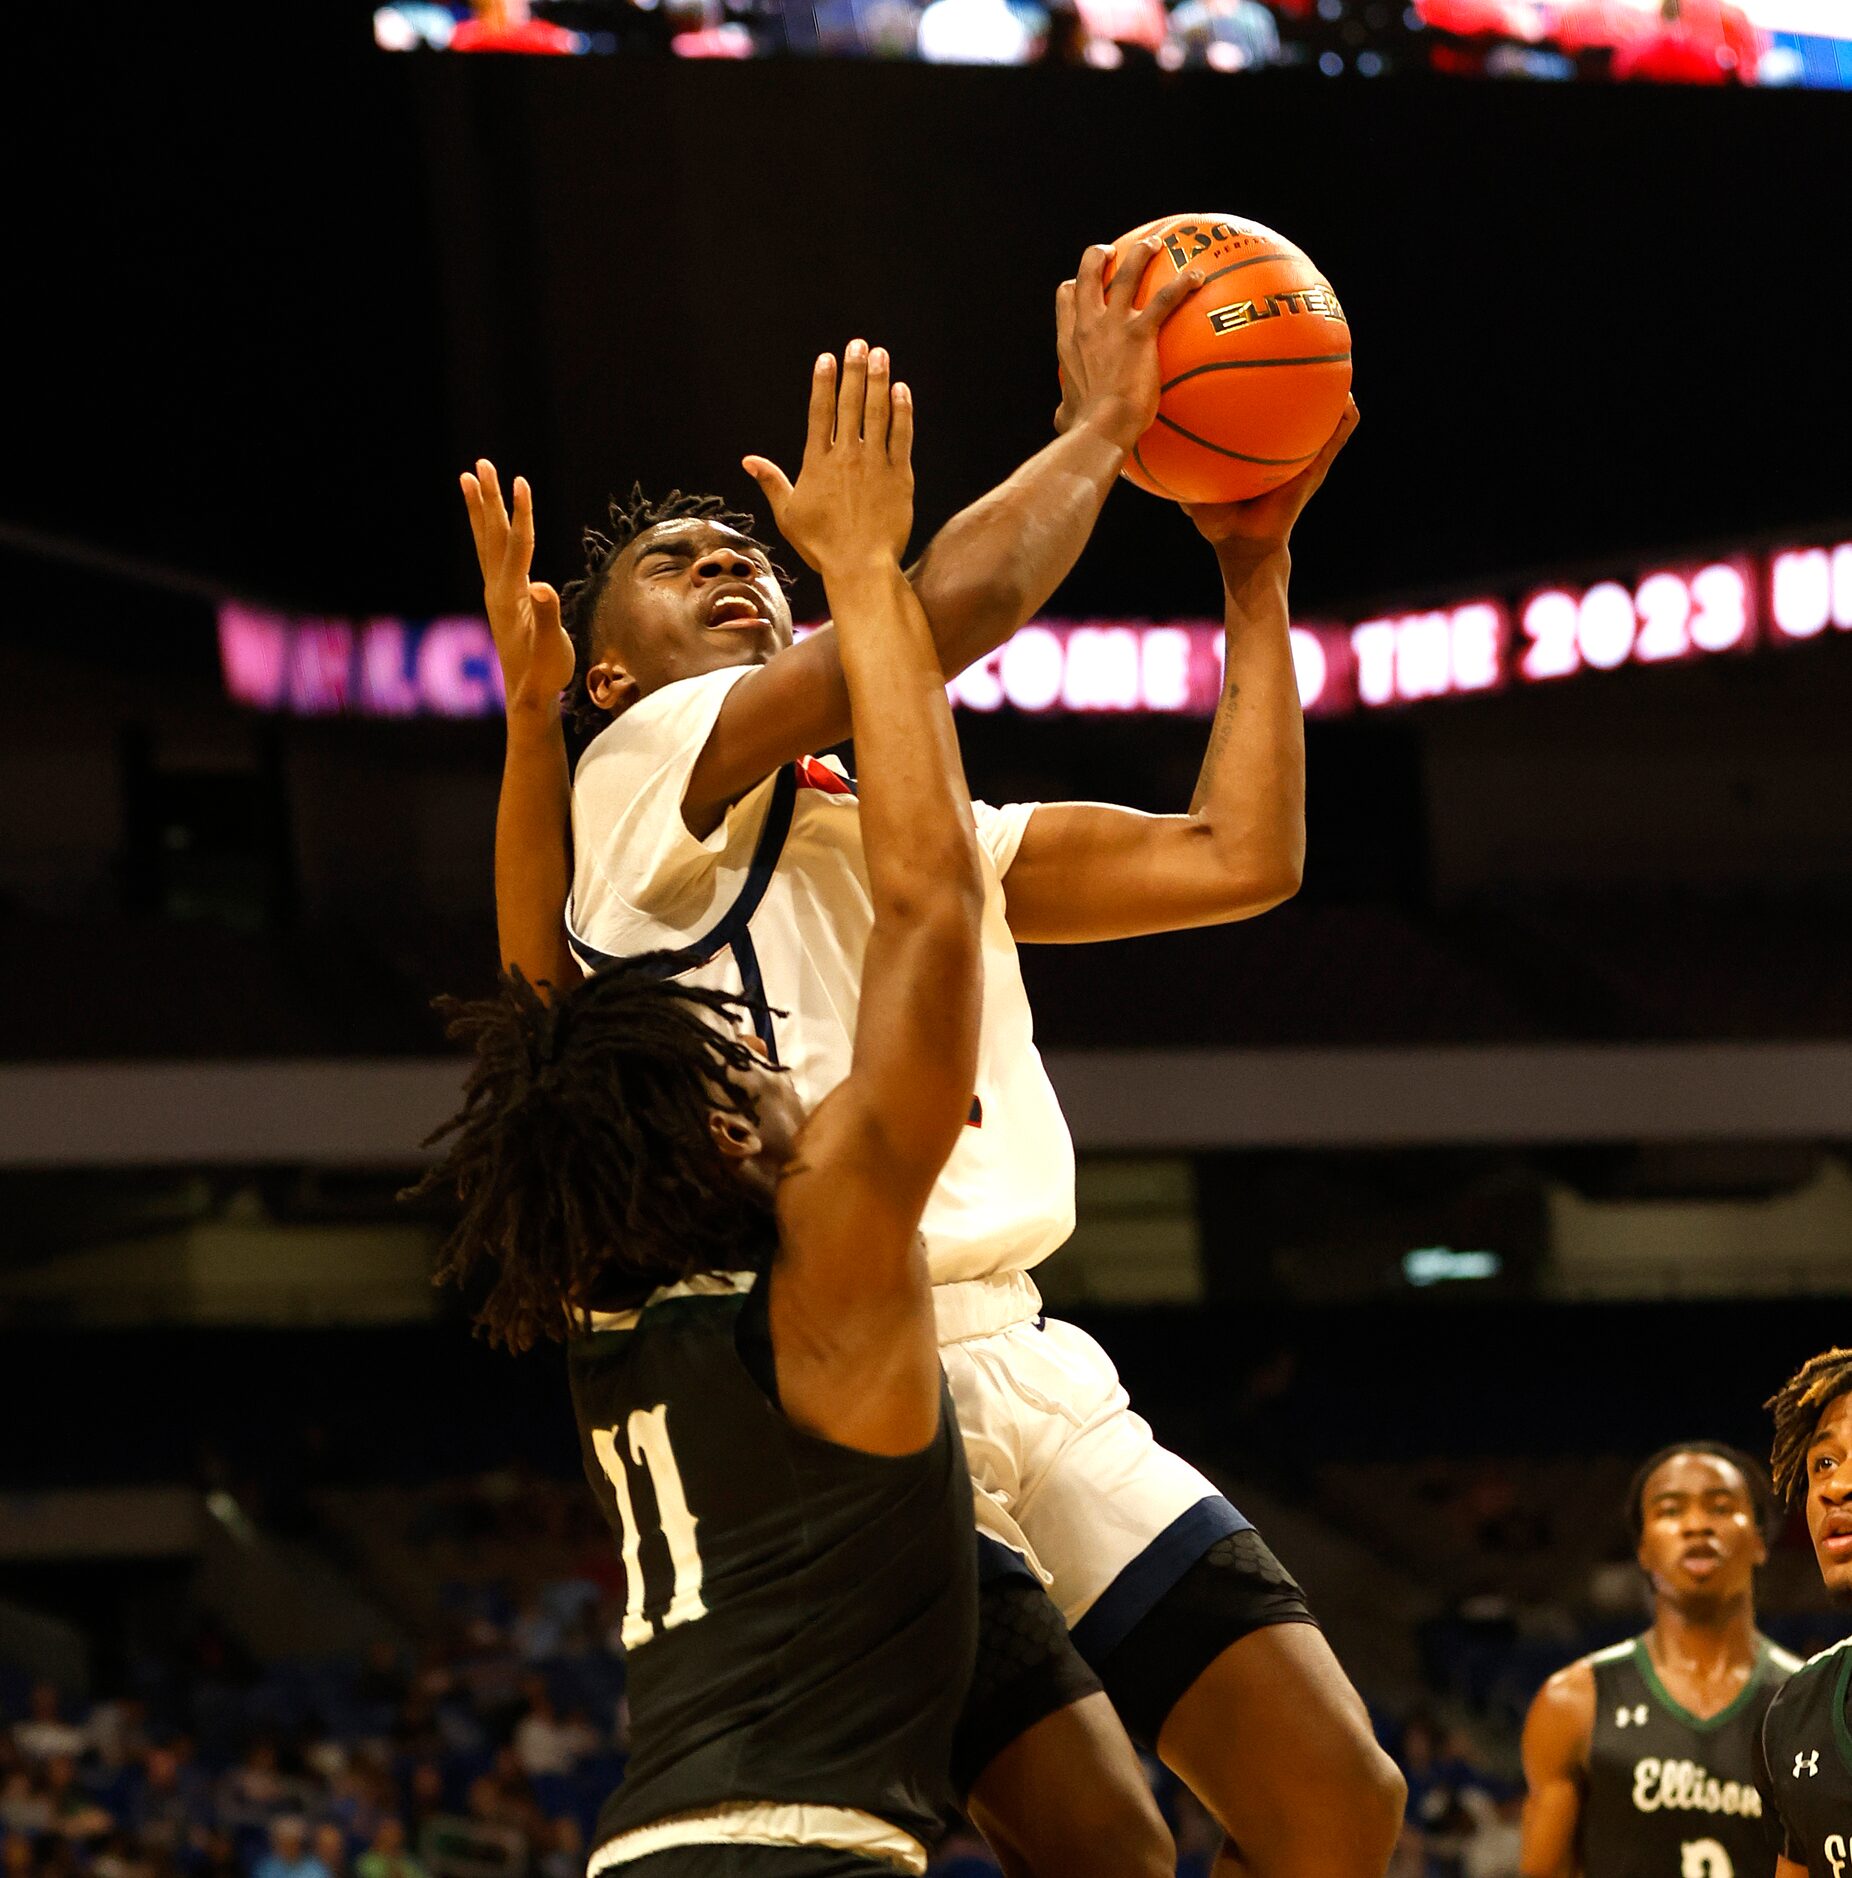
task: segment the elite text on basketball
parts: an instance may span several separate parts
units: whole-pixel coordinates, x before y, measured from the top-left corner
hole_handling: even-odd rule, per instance
[[[1209,311],[1207,317],[1215,333],[1223,335],[1283,314],[1312,315],[1347,324],[1342,308],[1328,284],[1317,283],[1306,287],[1272,294],[1261,300],[1243,300]]]

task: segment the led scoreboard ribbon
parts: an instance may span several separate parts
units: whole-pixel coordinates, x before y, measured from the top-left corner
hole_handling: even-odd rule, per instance
[[[1797,644],[1852,630],[1852,539],[1654,567],[1633,581],[1543,585],[1512,597],[1477,597],[1431,609],[1377,614],[1350,625],[1294,625],[1292,649],[1302,705],[1309,714],[1330,716],[1561,680],[1581,673],[1743,654],[1759,646]],[[232,602],[218,613],[221,664],[228,696],[254,709],[304,715],[485,717],[501,710],[501,679],[486,621],[476,617],[356,622],[295,618]],[[949,688],[956,705],[974,712],[1211,714],[1221,691],[1223,634],[1219,621],[1049,621],[1031,622],[1003,647],[956,677]]]

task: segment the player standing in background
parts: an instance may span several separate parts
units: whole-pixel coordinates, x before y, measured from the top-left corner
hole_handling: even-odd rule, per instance
[[[640,1878],[842,1878],[879,1867],[920,1874],[952,1797],[949,1757],[976,1647],[976,1584],[967,1468],[937,1350],[920,1212],[966,1120],[981,1010],[982,876],[949,704],[925,617],[898,564],[911,522],[911,402],[905,388],[845,374],[840,405],[815,409],[802,478],[777,506],[781,532],[826,581],[863,764],[861,809],[873,919],[861,990],[865,1016],[847,1077],[806,1115],[792,1079],[752,1046],[722,993],[679,986],[644,966],[617,967],[548,1002],[512,973],[496,999],[461,1007],[452,1031],[477,1047],[464,1110],[443,1129],[451,1144],[420,1190],[456,1190],[465,1210],[439,1268],[445,1278],[487,1289],[478,1320],[511,1347],[570,1336],[569,1365],[587,1472],[623,1552],[633,1749],[625,1780],[602,1814],[588,1876],[634,1867]]]
[[[1810,1659],[1790,1678],[1768,1711],[1762,1732],[1763,1790],[1779,1822],[1781,1851],[1775,1878],[1845,1878],[1852,1867],[1852,1645],[1850,1638]],[[1826,1590],[1838,1602],[1852,1601],[1852,1349],[1832,1348],[1810,1359],[1768,1403],[1776,1422],[1771,1462],[1776,1492],[1786,1505],[1801,1504]]]
[[[1776,1508],[1763,1471],[1750,1457],[1724,1445],[1702,1441],[1669,1446],[1648,1458],[1631,1481],[1625,1513],[1636,1556],[1651,1588],[1652,1625],[1642,1636],[1584,1658],[1552,1676],[1532,1703],[1522,1742],[1528,1792],[1522,1823],[1521,1873],[1535,1878],[1766,1878],[1777,1846],[1756,1785],[1756,1743],[1768,1704],[1799,1663],[1757,1633],[1753,1575],[1765,1561]]]
[[[1005,1574],[986,1584],[976,1685],[963,1758],[976,1814],[1011,1872],[1122,1874],[1159,1865],[1128,1862],[1125,1822],[1141,1803],[1136,1766],[1092,1679],[1074,1675],[1061,1618],[1127,1724],[1204,1798],[1232,1842],[1220,1869],[1272,1878],[1373,1878],[1385,1868],[1401,1818],[1402,1784],[1289,1574],[1203,1474],[1153,1441],[1100,1347],[1073,1327],[1044,1321],[1029,1270],[1072,1230],[1073,1147],[1034,1045],[1014,943],[1114,938],[1244,918],[1295,890],[1303,848],[1303,737],[1287,627],[1288,534],[1355,424],[1355,406],[1306,473],[1257,501],[1192,512],[1224,574],[1226,682],[1190,813],[1155,817],[1093,803],[977,809],[985,867],[985,1011],[970,1122],[924,1217],[941,1339],[978,1490],[978,1525],[1037,1570],[1059,1608],[1044,1622]],[[588,575],[570,594],[571,644],[552,589],[530,583],[532,500],[518,481],[511,525],[486,462],[465,483],[509,697],[509,749],[497,835],[497,901],[504,957],[559,985],[636,952],[673,950],[678,972],[743,994],[766,1042],[806,1090],[825,1092],[843,1072],[857,1027],[855,983],[868,926],[854,795],[843,771],[811,756],[848,732],[832,633],[791,644],[789,609],[764,551],[714,497],[613,509],[613,534],[588,538]],[[1159,395],[1156,333],[1174,301],[1200,284],[1192,270],[1140,312],[1131,303],[1142,269],[1126,267],[1109,294],[1096,248],[1058,297],[1064,435],[934,540],[914,577],[948,673],[1007,639],[1067,573]],[[568,946],[562,841],[568,781],[557,694],[566,680],[596,735],[571,789],[577,859]],[[885,377],[885,357],[851,347],[843,373]],[[784,478],[762,458],[747,461],[776,505]],[[813,401],[833,396],[827,359],[812,382]]]

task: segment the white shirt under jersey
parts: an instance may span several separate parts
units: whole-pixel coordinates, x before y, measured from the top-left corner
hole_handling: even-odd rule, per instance
[[[850,1069],[865,949],[873,918],[857,799],[834,760],[806,759],[753,788],[705,840],[691,835],[681,813],[689,777],[730,687],[752,668],[734,667],[670,684],[641,699],[593,741],[578,764],[573,789],[575,874],[568,926],[573,950],[587,970],[613,957],[692,948],[676,978],[739,992],[782,1016],[761,1019],[808,1107],[829,1093]],[[935,1284],[1028,1270],[1066,1240],[1074,1225],[1074,1158],[1071,1137],[1037,1050],[1002,884],[1034,805],[996,807],[974,804],[985,891],[981,936],[984,988],[973,1115],[929,1200],[922,1223]]]

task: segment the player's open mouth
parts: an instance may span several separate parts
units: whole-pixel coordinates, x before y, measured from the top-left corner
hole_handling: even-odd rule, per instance
[[[764,615],[757,600],[749,594],[734,593],[721,595],[709,608],[704,624],[706,630],[770,630],[772,622]]]
[[[1721,1556],[1714,1548],[1701,1547],[1689,1550],[1681,1555],[1681,1563],[1689,1574],[1700,1577],[1711,1575],[1723,1562]]]
[[[1836,1509],[1823,1523],[1818,1542],[1820,1550],[1835,1561],[1852,1560],[1852,1512]]]

